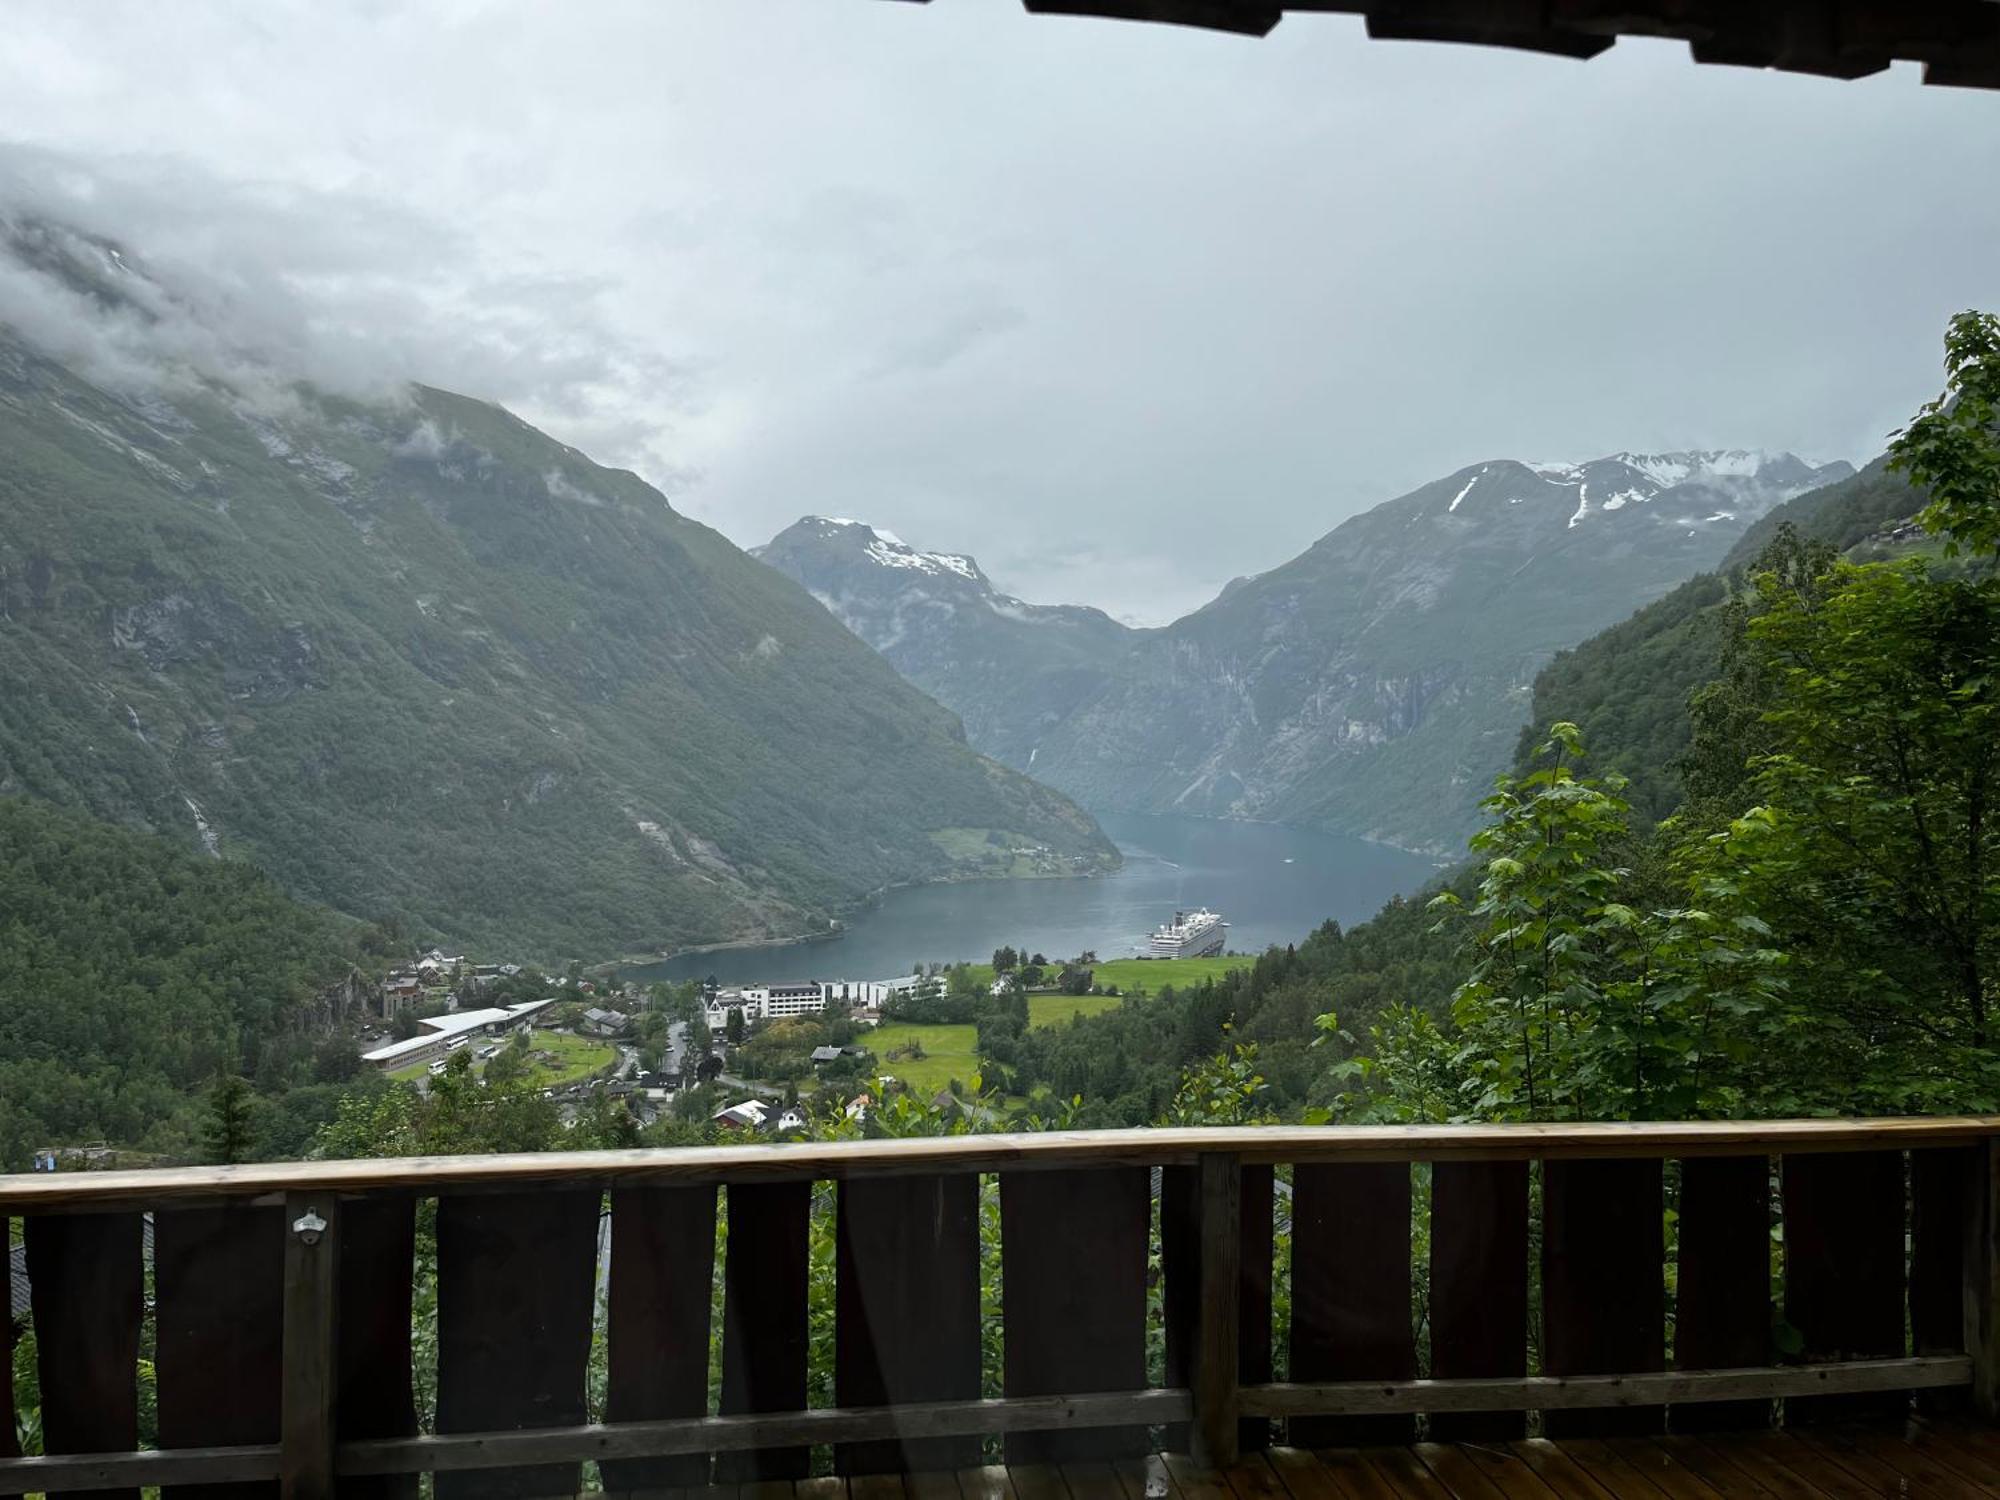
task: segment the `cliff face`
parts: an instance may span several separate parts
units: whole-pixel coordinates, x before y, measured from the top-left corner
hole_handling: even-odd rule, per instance
[[[1207,607],[1158,631],[1127,631],[1093,611],[1041,610],[999,597],[968,560],[964,576],[929,555],[939,572],[871,554],[869,528],[802,521],[763,551],[914,680],[964,716],[974,743],[1099,809],[1183,812],[1311,824],[1445,855],[1460,847],[1493,776],[1507,765],[1536,674],[1553,656],[1715,563],[1771,505],[1852,472],[1844,463],[1817,468],[1786,454],[1710,452],[1614,456],[1578,465],[1494,461],[1470,467],[1343,523],[1291,563],[1232,585]]]

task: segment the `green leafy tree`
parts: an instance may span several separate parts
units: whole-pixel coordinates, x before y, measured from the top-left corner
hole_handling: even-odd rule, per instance
[[[746,1034],[746,1025],[743,1012],[740,1007],[731,1007],[726,1016],[724,1032],[726,1042],[732,1046],[742,1044]]]
[[[1945,339],[1947,389],[1920,412],[1891,445],[1892,465],[1926,490],[1931,500],[1919,518],[1928,530],[1946,537],[1946,555],[1955,556],[1962,550],[1990,558],[2000,551],[2000,444],[1994,436],[2000,429],[2000,316],[1968,310],[1952,318]]]

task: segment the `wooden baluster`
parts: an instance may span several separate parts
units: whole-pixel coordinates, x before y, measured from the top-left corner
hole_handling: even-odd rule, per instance
[[[1297,1166],[1294,1170],[1292,1287],[1291,1380],[1303,1384],[1327,1381],[1415,1379],[1417,1371],[1412,1315],[1411,1264],[1411,1167],[1405,1162]],[[1298,1448],[1410,1442],[1416,1434],[1412,1415],[1299,1417],[1289,1422],[1289,1442]]]
[[[338,1441],[416,1435],[411,1339],[415,1245],[416,1200],[404,1194],[378,1194],[342,1203],[338,1255],[335,1434]],[[417,1475],[354,1476],[338,1481],[342,1500],[416,1500]]]
[[[1656,1372],[1664,1368],[1665,1299],[1662,1161],[1652,1159],[1556,1161],[1545,1162],[1542,1274],[1544,1373],[1552,1375]],[[1664,1426],[1664,1408],[1644,1407],[1545,1412],[1543,1429],[1551,1436],[1660,1432]]]
[[[281,1207],[235,1206],[164,1211],[155,1216],[154,1251],[156,1315],[157,1425],[161,1449],[278,1442],[281,1432],[283,1293],[286,1230]],[[189,1484],[164,1486],[163,1500],[204,1500],[277,1494],[275,1481],[235,1484]]]
[[[1902,1153],[1891,1151],[1789,1155],[1782,1160],[1785,1249],[1785,1316],[1803,1339],[1805,1360],[1883,1358],[1905,1353],[1905,1173]],[[1790,1399],[1786,1405],[1786,1422],[1833,1421],[1870,1413],[1893,1413],[1906,1405],[1904,1396],[1862,1394]]]
[[[1962,1196],[1963,1347],[1973,1360],[1971,1407],[1975,1419],[1989,1424],[2000,1422],[2000,1137],[1994,1137],[1964,1152],[1965,1183]]]
[[[1965,1353],[1964,1303],[1967,1198],[1973,1150],[1915,1149],[1910,1154],[1911,1241],[1909,1290],[1909,1315],[1913,1355]],[[1919,1409],[1933,1414],[1963,1413],[1968,1406],[1967,1390],[1935,1390],[1916,1393]]]
[[[288,1193],[285,1204],[286,1237],[283,1298],[283,1371],[280,1486],[281,1500],[331,1500],[333,1493],[334,1418],[338,1384],[336,1346],[341,1216],[339,1204],[330,1194]]]
[[[716,1206],[715,1187],[621,1189],[613,1192],[608,1327],[606,1417],[611,1422],[704,1417],[707,1410]],[[707,1453],[603,1462],[603,1483],[608,1494],[660,1492],[703,1486],[708,1482],[710,1463]]]
[[[812,1183],[729,1184],[721,1409],[723,1414],[799,1411],[807,1405],[808,1307],[808,1232]],[[808,1477],[811,1449],[801,1446],[717,1454],[716,1476],[719,1483],[746,1484],[764,1480],[796,1480]]]
[[[835,1375],[836,1405],[853,1408],[980,1398],[979,1184],[976,1174],[966,1174],[860,1179],[840,1184],[838,1204]],[[841,1474],[953,1471],[979,1464],[980,1440],[974,1436],[844,1444],[836,1449],[836,1467]]]
[[[1164,1168],[1161,1187],[1161,1245],[1166,1387],[1189,1387],[1200,1310],[1199,1195],[1196,1167]],[[1241,1231],[1238,1255],[1239,1276],[1238,1377],[1242,1385],[1269,1383],[1273,1366],[1274,1169],[1268,1165],[1244,1165],[1240,1170]],[[1239,1422],[1238,1447],[1241,1452],[1260,1452],[1270,1446],[1271,1424],[1267,1417],[1245,1417]],[[1163,1429],[1162,1446],[1165,1451],[1186,1452],[1190,1442],[1189,1424],[1176,1422]]]
[[[7,1215],[0,1215],[0,1237],[6,1238],[8,1255],[0,1274],[0,1460],[20,1457],[13,1385],[14,1352],[12,1224]],[[13,1500],[14,1492],[0,1489],[0,1500]]]
[[[36,1216],[25,1220],[25,1267],[31,1287],[44,1454],[124,1453],[138,1447],[137,1362],[143,1313],[143,1221],[137,1212]],[[84,1500],[138,1500],[137,1486],[70,1493]]]
[[[1529,1177],[1525,1161],[1441,1162],[1432,1167],[1431,1282],[1430,1289],[1431,1373],[1436,1379],[1525,1377],[1528,1318]],[[1451,1441],[1506,1440],[1525,1436],[1527,1415],[1522,1412],[1432,1413],[1429,1426],[1433,1437]]]
[[[1198,1467],[1217,1470],[1234,1464],[1237,1460],[1239,1327],[1241,1306],[1241,1168],[1235,1156],[1221,1153],[1203,1153],[1197,1167],[1199,1208],[1200,1301],[1191,1370],[1194,1417],[1191,1433],[1191,1457]]]
[[[1001,1176],[1005,1343],[1005,1394],[1019,1396],[1138,1390],[1145,1387],[1145,1304],[1150,1197],[1147,1168],[1120,1168],[1002,1172]],[[1138,1457],[1147,1449],[1146,1429],[1142,1426],[1054,1432],[1008,1433],[1005,1445],[1008,1464],[1050,1464]]]
[[[560,1427],[583,1424],[601,1194],[594,1189],[541,1190],[445,1196],[437,1204],[438,1364],[437,1431],[444,1433]],[[580,1468],[573,1462],[437,1473],[433,1481],[438,1500],[535,1500],[578,1493]]]
[[[1681,1162],[1675,1351],[1676,1368],[1698,1370],[1768,1365],[1771,1361],[1771,1165],[1769,1157],[1694,1157]],[[1702,1402],[1673,1410],[1672,1421],[1677,1431],[1709,1431],[1769,1426],[1772,1413],[1770,1401]]]

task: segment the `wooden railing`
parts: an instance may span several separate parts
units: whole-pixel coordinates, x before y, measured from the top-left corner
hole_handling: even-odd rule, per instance
[[[415,1474],[432,1472],[437,1496],[572,1494],[589,1459],[613,1494],[804,1476],[813,1444],[832,1444],[841,1473],[971,1467],[993,1433],[1012,1463],[1126,1457],[1160,1441],[1215,1466],[1268,1439],[1278,1417],[1297,1446],[1409,1440],[1422,1413],[1433,1436],[1519,1435],[1533,1411],[1549,1433],[1711,1426],[1807,1420],[1819,1412],[1907,1406],[1911,1390],[1993,1420],[2000,1369],[1995,1222],[2000,1119],[1081,1132],[654,1151],[335,1162],[0,1178],[0,1216],[24,1221],[44,1456],[0,1459],[0,1495],[259,1481],[287,1496],[416,1495]],[[811,1184],[838,1182],[832,1408],[808,1409]],[[419,1433],[413,1392],[412,1305],[418,1207],[436,1199],[436,1430]],[[1005,1394],[982,1400],[980,1174],[998,1174]],[[1290,1197],[1289,1382],[1273,1383],[1273,1199]],[[138,1452],[137,1365],[149,1298],[142,1215],[152,1215],[150,1282],[159,1448]],[[726,1192],[720,1415],[707,1415],[718,1184]],[[1148,1263],[1157,1212],[1166,1380],[1147,1388]],[[607,1421],[586,1421],[586,1381],[603,1283]],[[1413,1188],[1429,1191],[1427,1260],[1413,1256]],[[1427,1288],[1428,1373],[1421,1378],[1412,1298]],[[1792,1363],[1778,1362],[1772,1332],[1779,1314],[1803,1342]],[[14,1434],[11,1381],[0,1393],[0,1443]],[[0,1371],[11,1371],[12,1324],[0,1322]],[[1782,1277],[1774,1294],[1773,1225],[1782,1225]],[[597,1253],[608,1194],[609,1276]]]

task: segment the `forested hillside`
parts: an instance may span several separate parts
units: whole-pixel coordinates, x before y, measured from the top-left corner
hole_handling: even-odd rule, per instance
[[[1714,573],[1701,574],[1622,621],[1559,655],[1535,678],[1530,716],[1522,728],[1514,759],[1517,771],[1528,766],[1548,724],[1564,720],[1579,725],[1596,773],[1616,772],[1629,780],[1628,796],[1643,819],[1656,820],[1670,813],[1683,796],[1679,764],[1691,744],[1690,696],[1719,673],[1726,632],[1725,605],[1743,589],[1746,577],[1786,527],[1802,540],[1846,552],[1911,521],[1925,499],[1881,457],[1856,475],[1801,495],[1777,507],[1743,534]]]
[[[348,1079],[356,1067],[352,1042],[342,1039],[322,1056],[307,1022],[318,994],[347,976],[365,936],[354,925],[288,898],[271,879],[244,863],[190,854],[155,836],[116,828],[24,797],[0,796],[0,1170],[24,1170],[34,1148],[96,1140],[181,1156],[195,1154],[201,1092],[221,1074],[243,1072],[268,1092]],[[304,1136],[268,1141],[267,1149],[300,1149]]]
[[[414,931],[544,957],[590,956],[813,931],[883,885],[999,872],[1079,873],[1113,865],[1117,853],[1089,818],[1065,798],[966,748],[958,720],[912,688],[791,583],[685,516],[632,474],[602,468],[493,405],[426,388],[366,405],[299,387],[249,394],[170,370],[96,381],[0,333],[0,791],[48,799],[259,863],[291,892],[370,920],[395,913]],[[137,260],[51,229],[0,225],[36,253],[17,268],[83,322],[119,306]]]

